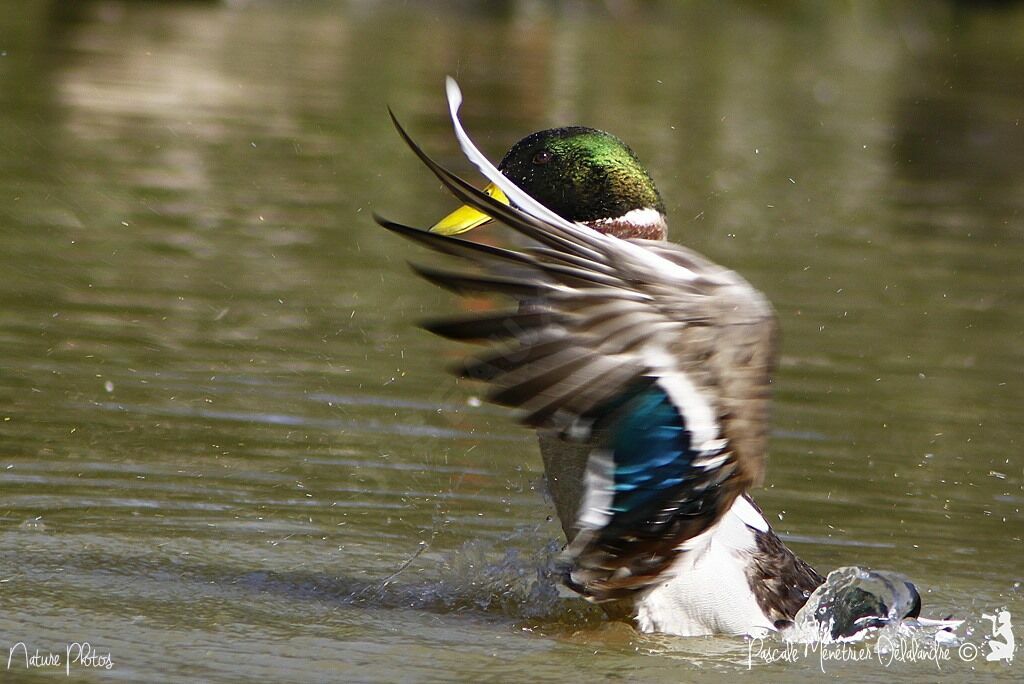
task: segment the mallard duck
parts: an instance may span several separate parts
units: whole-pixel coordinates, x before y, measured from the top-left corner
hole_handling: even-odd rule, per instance
[[[465,273],[414,265],[421,277],[459,294],[486,292],[509,296],[518,304],[500,312],[477,313],[425,323],[427,330],[451,339],[486,343],[490,350],[459,365],[457,374],[491,383],[489,401],[515,408],[520,422],[538,430],[548,485],[568,542],[562,557],[564,586],[584,598],[634,620],[639,630],[687,636],[712,634],[755,635],[786,628],[824,578],[785,546],[748,493],[762,481],[766,456],[771,375],[776,359],[776,319],[768,300],[740,275],[667,240],[665,205],[648,172],[630,148],[609,133],[578,126],[539,131],[515,143],[496,168],[473,144],[457,118],[462,94],[451,78],[447,85],[451,117],[462,151],[491,183],[481,191],[431,160],[391,115],[401,137],[464,206],[425,231],[375,217],[383,227],[437,251],[478,265],[477,272]],[[513,251],[453,237],[494,220],[501,221],[533,245]]]

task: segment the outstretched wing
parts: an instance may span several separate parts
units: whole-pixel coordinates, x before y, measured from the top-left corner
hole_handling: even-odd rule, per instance
[[[490,401],[516,408],[522,424],[560,431],[566,439],[582,440],[590,446],[584,496],[577,519],[580,531],[568,549],[567,584],[594,602],[621,598],[655,584],[682,551],[681,544],[714,526],[741,493],[760,481],[763,469],[769,377],[774,357],[774,317],[768,302],[742,278],[688,250],[668,244],[616,239],[563,219],[537,204],[497,171],[469,141],[456,116],[460,95],[450,80],[449,97],[459,142],[473,163],[513,201],[510,207],[479,191],[429,158],[394,121],[404,140],[455,196],[541,245],[516,252],[417,230],[377,217],[380,225],[437,251],[475,263],[479,268],[470,274],[416,266],[421,276],[456,293],[487,292],[509,295],[521,303],[509,310],[427,322],[426,329],[453,339],[486,343],[492,349],[458,366],[458,374],[491,382]]]

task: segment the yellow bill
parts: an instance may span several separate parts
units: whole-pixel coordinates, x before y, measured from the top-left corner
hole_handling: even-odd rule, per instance
[[[448,236],[461,234],[493,220],[489,215],[469,206],[465,205],[446,216],[429,229],[433,232]],[[483,188],[483,192],[506,205],[510,203],[503,191],[492,183]]]

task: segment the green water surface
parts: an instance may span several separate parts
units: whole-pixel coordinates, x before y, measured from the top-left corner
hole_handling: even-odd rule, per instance
[[[0,680],[64,676],[64,669],[5,662],[16,644],[63,655],[68,644],[89,641],[114,667],[71,667],[85,681],[692,681],[811,681],[823,676],[817,657],[748,668],[748,641],[736,638],[681,639],[637,634],[580,601],[557,597],[547,573],[560,541],[533,437],[443,371],[464,349],[415,329],[413,321],[460,305],[409,273],[405,260],[430,257],[372,224],[371,212],[426,226],[455,206],[395,135],[384,108],[389,103],[428,151],[466,173],[446,120],[442,78],[457,75],[466,95],[463,121],[492,158],[533,129],[577,123],[606,129],[631,143],[657,180],[670,212],[671,237],[746,275],[777,307],[783,335],[767,481],[755,497],[792,548],[820,571],[855,564],[901,571],[918,583],[928,616],[966,618],[961,634],[983,647],[991,628],[981,615],[1008,608],[1024,644],[1024,530],[1021,446],[1024,394],[1024,6],[1012,3],[608,3],[154,2],[4,2],[0,28]],[[825,674],[845,680],[1022,680],[1024,651],[1014,663],[864,663],[828,663]]]

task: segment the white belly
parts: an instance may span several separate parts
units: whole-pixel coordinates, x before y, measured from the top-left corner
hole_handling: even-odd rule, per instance
[[[696,636],[713,634],[758,635],[774,630],[773,624],[758,606],[745,573],[747,562],[756,549],[754,534],[747,523],[759,529],[767,529],[767,523],[742,496],[717,525],[684,545],[686,550],[672,568],[671,577],[638,600],[636,613],[637,627],[644,632],[657,632],[681,636]]]

